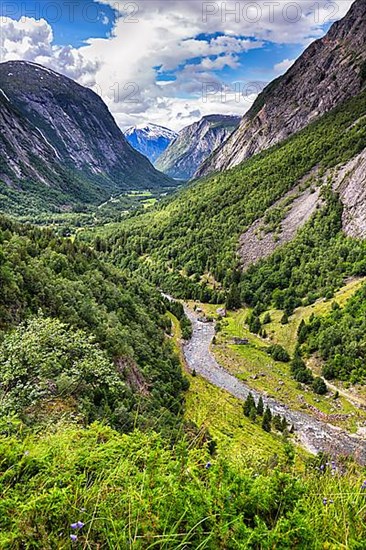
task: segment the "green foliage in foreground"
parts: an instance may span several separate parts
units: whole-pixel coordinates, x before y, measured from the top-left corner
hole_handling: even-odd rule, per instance
[[[352,158],[363,149],[366,139],[366,127],[362,118],[366,112],[366,92],[339,107],[283,143],[254,157],[233,169],[195,183],[152,212],[129,220],[112,233],[106,244],[111,256],[118,265],[139,269],[156,283],[171,292],[177,297],[194,298],[207,302],[211,300],[224,303],[226,292],[230,288],[230,298],[236,306],[236,291],[232,285],[240,282],[237,252],[239,236],[277,200],[281,198],[316,167],[321,177],[329,169]],[[313,290],[314,283],[307,281],[312,275],[310,268],[300,282],[294,280],[293,285],[299,284],[305,294]],[[342,273],[336,265],[332,265],[328,275],[330,280],[342,278]],[[201,282],[201,277],[209,272],[216,282],[221,284],[224,292],[220,291],[220,285]],[[301,263],[303,250],[299,249],[294,252],[294,261]],[[276,267],[270,267],[264,278],[272,285],[272,272]],[[327,237],[334,237],[340,230],[333,225],[329,229],[333,232]],[[317,284],[323,285],[323,281],[317,280]],[[248,290],[254,292],[254,286]]]
[[[16,411],[32,404],[22,402],[21,394],[43,373],[34,388],[35,393],[44,391],[46,399],[64,392],[64,400],[74,397],[84,412],[89,406],[88,420],[103,415],[114,426],[125,431],[131,430],[136,424],[142,428],[158,427],[162,429],[175,427],[182,403],[182,392],[187,386],[181,370],[179,361],[164,333],[171,327],[160,294],[143,280],[127,272],[122,272],[104,263],[90,247],[57,237],[52,231],[18,225],[0,217],[0,340],[5,337],[1,363],[8,396]],[[96,390],[92,396],[80,381],[72,396],[68,395],[67,385],[76,383],[75,370],[81,368],[92,386],[97,384],[98,370],[105,371],[113,361],[116,379],[122,379],[126,386],[122,396],[119,392],[118,416],[115,390],[109,387],[107,398],[101,384],[99,397]],[[48,317],[62,321],[67,327],[48,321],[34,321],[20,328],[13,335],[5,336],[18,325],[41,311]],[[25,384],[19,395],[20,403],[14,401],[19,383]],[[94,338],[99,348],[89,348],[88,337]],[[85,399],[92,400],[89,405],[85,405]],[[96,365],[92,375],[92,363]],[[53,342],[57,350],[52,351]],[[83,336],[77,329],[84,331]],[[72,403],[69,408],[75,410]]]
[[[361,550],[366,539],[366,524],[364,520],[366,496],[362,489],[363,477],[354,467],[338,464],[328,469],[320,458],[311,462],[302,476],[289,464],[260,466],[254,457],[238,471],[230,462],[230,458],[211,458],[208,451],[183,441],[174,448],[168,448],[160,436],[142,434],[120,435],[108,428],[95,424],[87,429],[66,426],[57,428],[54,432],[37,435],[18,435],[14,422],[8,424],[7,432],[3,421],[0,445],[1,482],[0,547],[5,550],[19,550],[26,548],[47,550],[68,549],[72,546],[70,535],[77,536],[74,548],[124,549],[175,549],[184,548],[217,550],[252,549],[302,549],[347,548],[351,550]],[[81,527],[72,530],[71,525],[78,522]]]
[[[348,301],[343,310],[335,304],[328,315],[321,317],[312,317],[309,323],[302,327],[300,334],[300,342],[307,341],[305,348],[311,353],[318,352],[325,363],[322,374],[327,379],[336,378],[345,381],[349,380],[353,383],[366,383],[366,284]]]
[[[15,412],[23,416],[28,423],[33,423],[42,412],[48,419],[54,408],[73,411],[81,417],[86,424],[98,418],[107,418],[110,423],[123,429],[126,413],[124,407],[119,408],[128,393],[126,385],[122,378],[122,372],[118,372],[106,353],[99,348],[84,331],[70,329],[58,319],[31,318],[28,324],[23,324],[5,336],[0,346],[0,416]]]

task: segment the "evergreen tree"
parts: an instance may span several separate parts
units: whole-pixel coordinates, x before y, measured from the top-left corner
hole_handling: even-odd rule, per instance
[[[298,338],[298,342],[299,344],[303,344],[305,342],[307,334],[308,331],[307,326],[304,320],[302,320],[299,326],[297,333]]]
[[[269,432],[271,431],[271,425],[272,415],[270,410],[268,406],[267,406],[263,416],[262,427],[264,431]]]
[[[271,323],[272,320],[269,312],[267,312],[264,317],[263,320],[263,325],[265,325]]]
[[[282,431],[282,419],[280,415],[275,415],[273,419],[273,427],[278,431]]]
[[[251,413],[251,411],[254,407],[255,409],[255,402],[252,393],[249,393],[248,397],[247,398],[244,403],[243,408],[244,415],[249,418]]]
[[[264,410],[264,405],[262,396],[260,396],[258,402],[257,409],[257,413],[259,416],[263,416]]]
[[[227,310],[235,310],[240,308],[241,306],[240,292],[237,284],[233,283],[230,287],[229,292],[228,292],[225,305]]]
[[[257,421],[256,420],[257,415],[257,411],[255,407],[253,406],[251,409],[249,416],[249,419],[253,422]]]
[[[282,427],[281,431],[284,433],[288,432],[288,425],[287,421],[285,417],[283,417],[282,422]]]
[[[281,324],[284,325],[288,324],[289,322],[289,317],[287,312],[285,312],[282,317],[281,320]]]

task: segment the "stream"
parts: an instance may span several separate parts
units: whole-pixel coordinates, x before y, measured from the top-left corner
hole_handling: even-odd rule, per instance
[[[262,394],[264,404],[269,406],[273,414],[285,416],[289,424],[294,426],[297,439],[307,450],[314,454],[322,451],[328,453],[334,457],[342,455],[352,455],[360,463],[366,466],[366,440],[357,435],[352,435],[342,429],[316,419],[306,413],[292,410],[283,403]],[[194,370],[212,384],[226,391],[240,400],[244,401],[250,391],[257,400],[261,394],[248,386],[220,366],[210,349],[211,343],[215,334],[215,323],[204,323],[199,320],[198,314],[185,305],[185,313],[192,323],[193,332],[191,340],[184,344],[183,351],[188,368],[192,371]]]

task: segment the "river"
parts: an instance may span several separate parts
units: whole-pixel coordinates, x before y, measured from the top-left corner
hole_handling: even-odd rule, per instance
[[[313,454],[323,451],[328,453],[335,457],[341,455],[352,455],[360,463],[366,466],[366,441],[360,436],[350,434],[339,428],[316,419],[305,413],[289,409],[285,404],[262,395],[264,404],[269,406],[272,412],[286,417],[288,423],[294,425],[296,436],[300,443]],[[261,393],[251,389],[244,383],[231,374],[218,364],[210,348],[215,332],[214,323],[203,323],[198,320],[199,315],[185,304],[185,313],[192,322],[193,332],[191,340],[184,344],[183,351],[188,368],[200,375],[216,386],[226,391],[244,402],[250,390],[257,401]]]

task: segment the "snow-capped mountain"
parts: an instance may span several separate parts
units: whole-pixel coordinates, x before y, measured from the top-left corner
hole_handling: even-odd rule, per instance
[[[177,136],[175,132],[167,128],[153,124],[148,124],[146,125],[131,127],[125,131],[125,137],[132,147],[145,156],[152,162],[155,162],[158,158],[167,148],[170,144]]]

